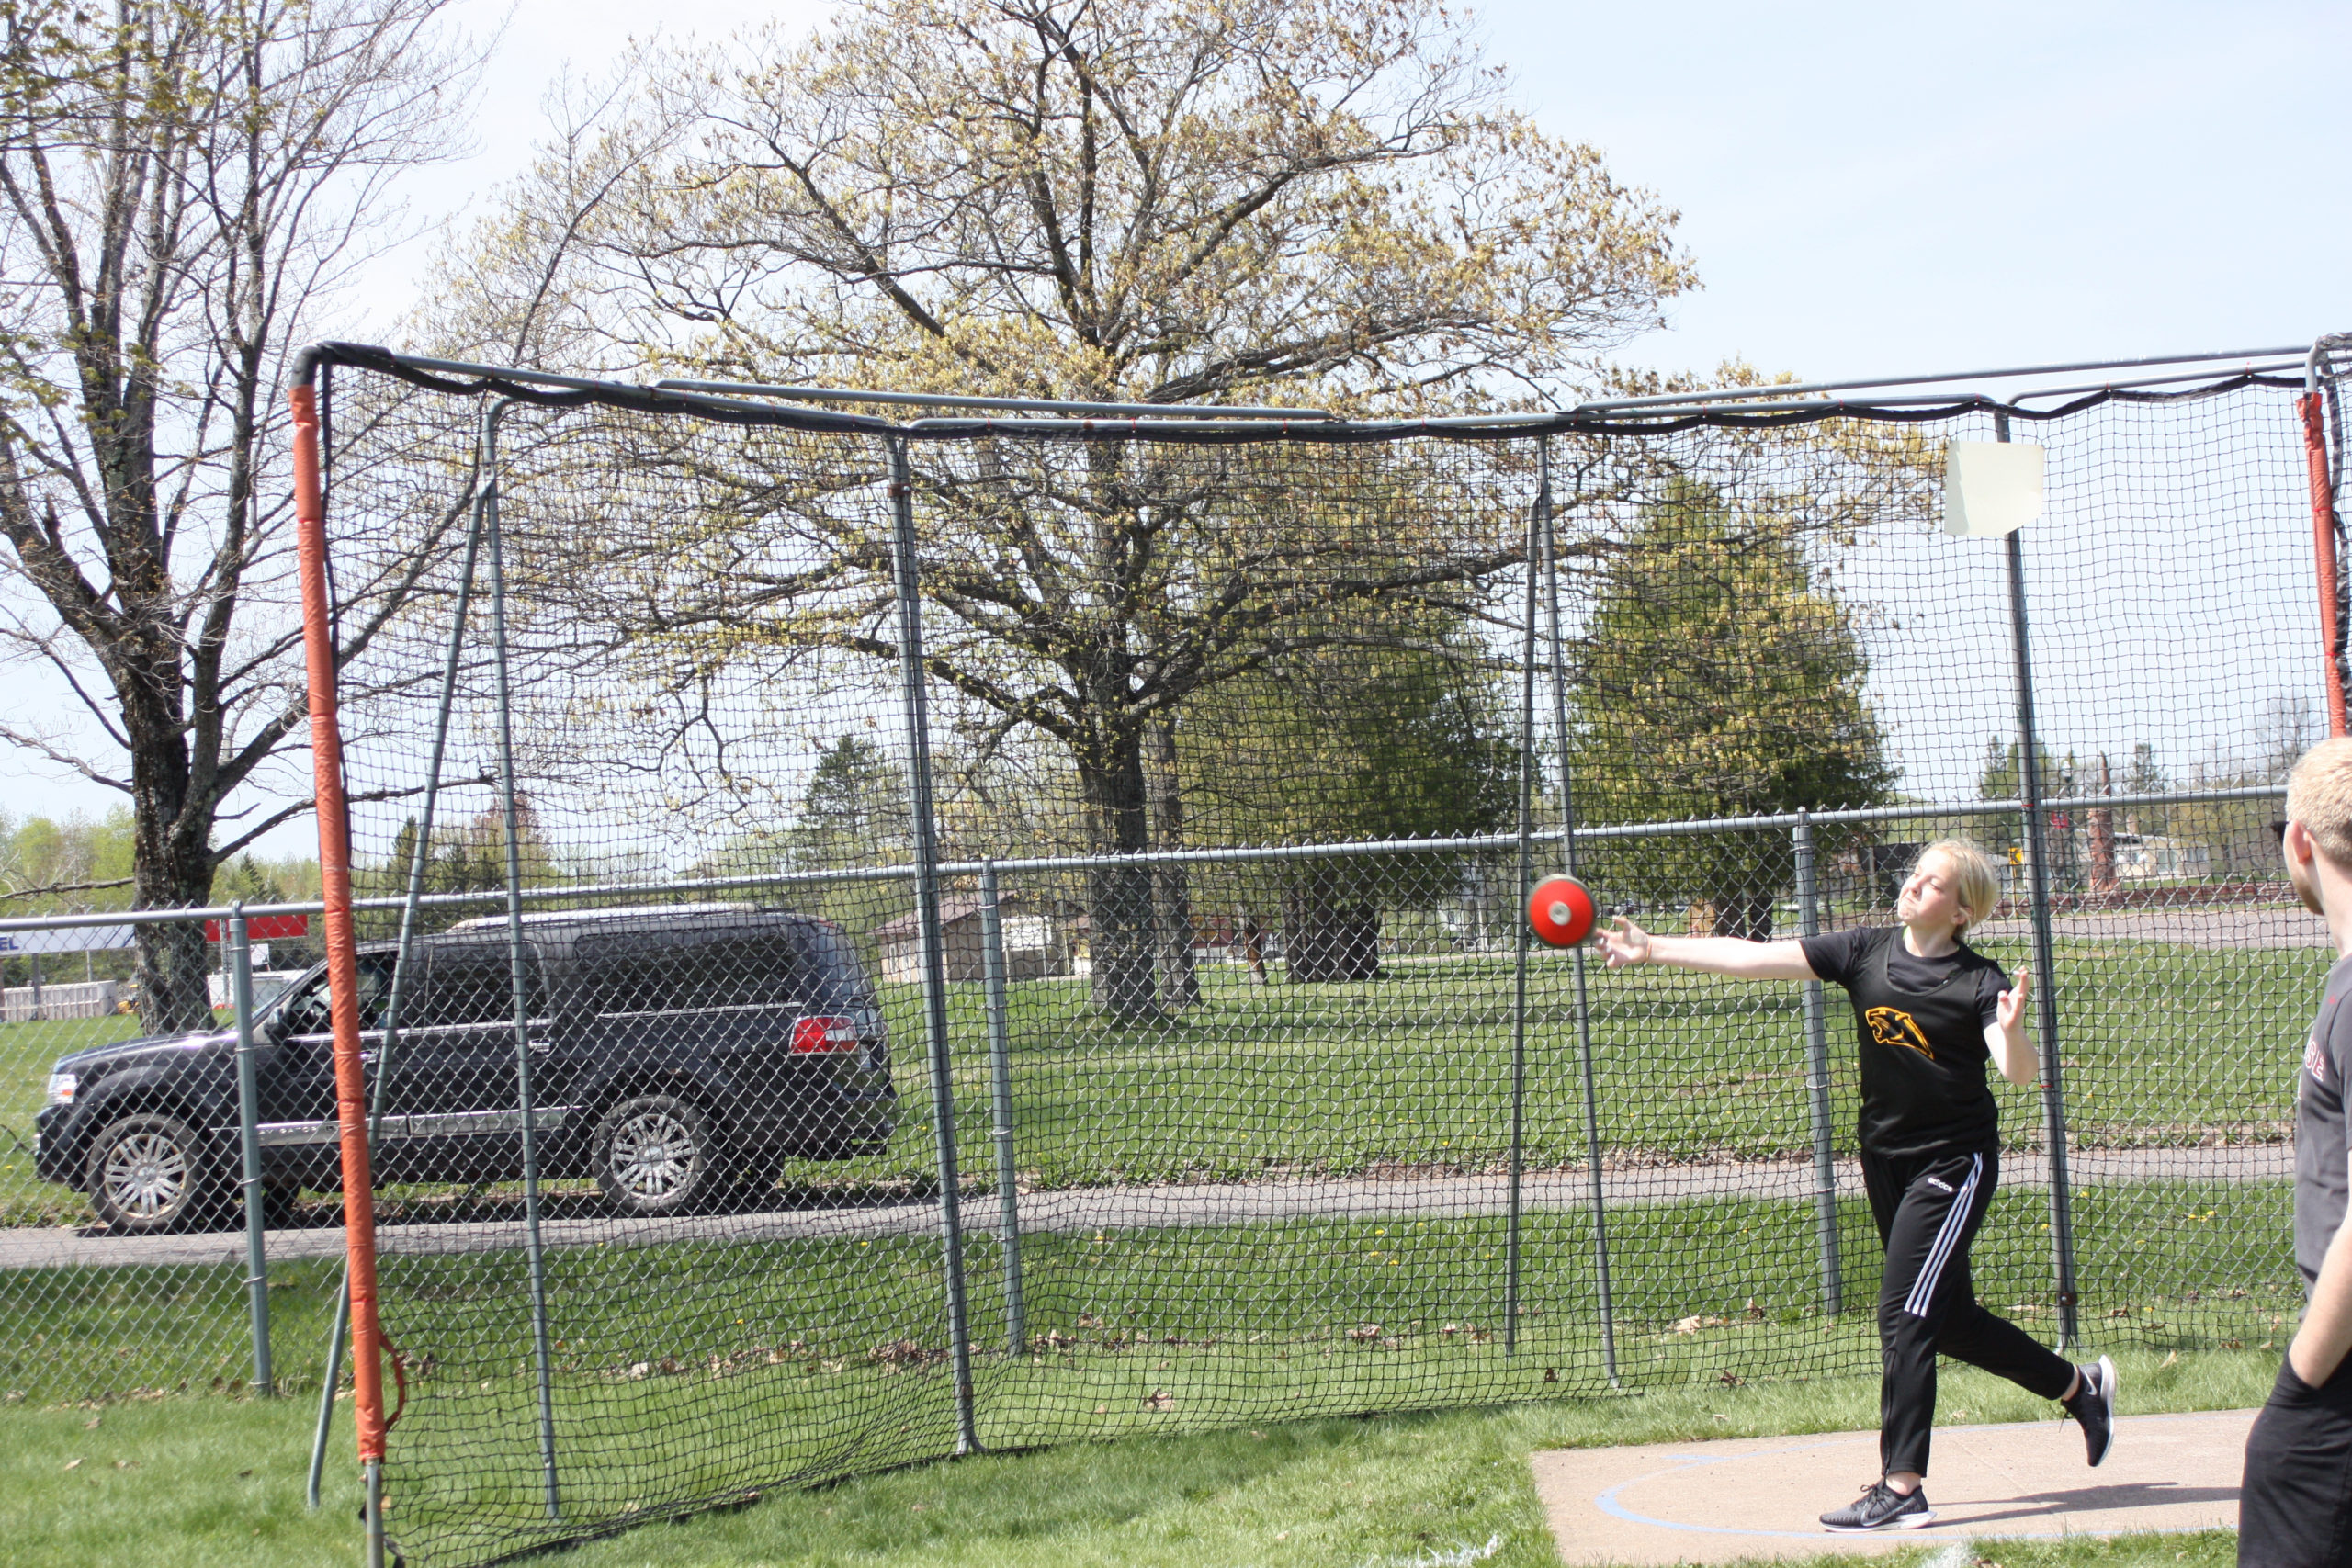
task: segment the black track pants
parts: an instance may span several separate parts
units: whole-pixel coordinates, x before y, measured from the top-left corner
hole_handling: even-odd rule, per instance
[[[1883,1356],[1882,1454],[1884,1473],[1928,1472],[1937,1388],[1937,1357],[1939,1352],[2003,1376],[2048,1399],[2062,1397],[2075,1375],[2074,1367],[2014,1325],[1984,1310],[1974,1299],[1968,1253],[1997,1183],[1997,1150],[1888,1158],[1863,1150],[1860,1161],[1866,1190],[1885,1251],[1879,1310]]]
[[[2249,1434],[2241,1497],[2238,1562],[2242,1568],[2342,1568],[2352,1563],[2352,1366],[2341,1369],[2320,1389],[2305,1384],[2289,1366],[2283,1366],[2274,1390]]]

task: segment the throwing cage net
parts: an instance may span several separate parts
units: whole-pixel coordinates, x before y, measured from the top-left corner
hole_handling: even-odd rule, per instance
[[[331,344],[317,356],[312,637],[341,662],[319,710],[330,932],[345,823],[351,933],[340,974],[280,1005],[269,1140],[322,1188],[369,1161],[374,1202],[350,1201],[363,1451],[384,1454],[387,1520],[411,1562],[469,1562],[753,1494],[966,1450],[1876,1367],[1876,1238],[1853,1161],[1855,1025],[1838,990],[1632,969],[1532,944],[1522,905],[1536,877],[1573,870],[1605,908],[1656,930],[1781,938],[1890,922],[1894,889],[1925,842],[1966,836],[2007,864],[2003,902],[1971,941],[2039,982],[2042,1082],[2000,1089],[2004,1187],[1974,1251],[1978,1295],[2045,1337],[2085,1347],[2250,1344],[2285,1333],[2300,1296],[2288,1245],[2295,1049],[2329,950],[2280,879],[2271,831],[2282,765],[2342,717],[2332,486],[2342,452],[2333,367],[2039,400],[1643,405],[1533,420],[1363,425],[1312,418],[883,420],[732,396],[557,382]],[[1947,444],[2007,442],[2044,451],[2044,513],[2008,539],[1945,534]]]

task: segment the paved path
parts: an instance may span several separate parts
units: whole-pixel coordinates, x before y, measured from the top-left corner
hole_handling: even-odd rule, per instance
[[[2177,909],[2142,909],[2063,913],[2052,918],[2053,938],[2068,942],[2123,941],[2173,943],[2210,950],[2256,948],[2324,948],[2331,946],[2324,922],[2299,908],[2256,906]],[[1971,936],[2028,942],[2033,933],[2030,919],[2005,919],[1986,922]]]
[[[1404,1173],[1363,1177],[1061,1190],[1021,1194],[1018,1224],[1030,1233],[1216,1226],[1301,1219],[1432,1219],[1501,1214],[1509,1202],[1505,1176]],[[889,1199],[663,1220],[628,1220],[604,1215],[566,1198],[541,1224],[549,1247],[637,1246],[691,1240],[734,1243],[932,1234],[940,1224],[936,1201]],[[89,1227],[0,1228],[0,1269],[244,1262],[243,1232],[141,1237],[115,1236]],[[1810,1160],[1604,1167],[1603,1199],[1608,1207],[1722,1199],[1804,1199],[1815,1190]],[[2237,1182],[2291,1177],[2292,1150],[2280,1145],[2075,1152],[2070,1169],[2076,1187],[2124,1181]],[[526,1237],[519,1210],[509,1205],[489,1219],[380,1224],[378,1246],[385,1253],[446,1253],[521,1247]],[[1532,1211],[1578,1210],[1590,1202],[1589,1178],[1580,1168],[1529,1172],[1522,1179],[1522,1205]],[[271,1230],[266,1244],[272,1259],[341,1256],[345,1245],[340,1226]],[[2003,1187],[2048,1188],[2048,1160],[2040,1155],[2016,1154],[2003,1160]],[[962,1204],[967,1228],[991,1233],[1001,1222],[996,1198],[978,1195]],[[1860,1171],[1849,1159],[1838,1162],[1836,1179],[1841,1196],[1860,1195]]]
[[[1718,1562],[1850,1552],[1860,1556],[1958,1540],[2234,1529],[2245,1439],[2254,1411],[2123,1418],[2107,1462],[2095,1472],[2085,1467],[2079,1429],[2063,1422],[1938,1428],[1927,1492],[1938,1520],[1928,1527],[1877,1536],[1832,1535],[1819,1528],[1817,1515],[1850,1501],[1878,1472],[1877,1434],[1870,1432],[1544,1452],[1532,1457],[1534,1478],[1564,1563],[1632,1565]]]

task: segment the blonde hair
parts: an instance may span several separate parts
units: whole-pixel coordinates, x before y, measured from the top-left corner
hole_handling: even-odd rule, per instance
[[[1953,873],[1955,899],[1962,907],[1965,917],[1954,933],[1957,937],[1990,917],[2000,897],[2000,874],[1996,863],[1987,852],[1972,841],[1946,838],[1928,844],[1914,863],[1915,867],[1929,854],[1941,852],[1951,864]]]
[[[2289,777],[2285,811],[2288,819],[2301,823],[2324,853],[2339,865],[2352,869],[2352,739],[2335,737],[2313,745],[2295,765]]]

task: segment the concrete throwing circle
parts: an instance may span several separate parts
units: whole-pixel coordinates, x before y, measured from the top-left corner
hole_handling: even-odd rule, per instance
[[[1549,1452],[1532,1457],[1536,1481],[1566,1563],[1659,1564],[1851,1552],[1873,1554],[1935,1539],[2110,1535],[2234,1528],[2245,1435],[2253,1411],[2124,1418],[2107,1462],[2095,1472],[2085,1464],[2079,1429],[2063,1422],[1939,1427],[1926,1490],[1937,1517],[1929,1526],[1876,1535],[1832,1534],[1818,1525],[1817,1515],[1850,1500],[1879,1471],[1875,1432]]]

